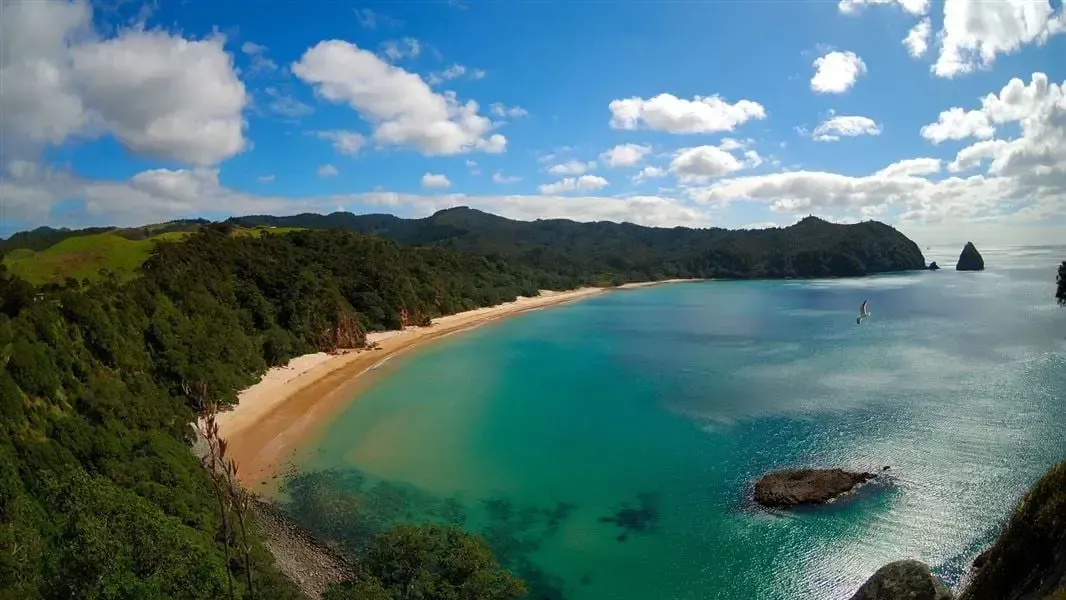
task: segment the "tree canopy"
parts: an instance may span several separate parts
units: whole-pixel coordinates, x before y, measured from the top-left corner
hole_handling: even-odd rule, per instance
[[[301,353],[363,344],[366,331],[424,323],[435,316],[515,299],[519,293],[535,294],[538,274],[500,259],[461,254],[442,248],[406,248],[389,241],[338,231],[303,231],[260,237],[229,235],[228,226],[212,224],[179,243],[158,244],[135,279],[121,280],[105,273],[98,279],[34,287],[0,268],[0,433],[0,598],[35,599],[105,598],[186,599],[228,598],[232,579],[235,598],[251,598],[244,577],[232,575],[244,567],[226,549],[238,546],[232,526],[225,536],[208,473],[190,451],[198,399],[189,397],[190,388],[202,389],[210,401],[226,404],[268,368]],[[254,541],[249,560],[255,598],[297,598],[298,591],[273,569],[269,555]],[[462,539],[445,536],[480,561],[488,560]],[[495,579],[478,579],[477,585],[495,585]]]

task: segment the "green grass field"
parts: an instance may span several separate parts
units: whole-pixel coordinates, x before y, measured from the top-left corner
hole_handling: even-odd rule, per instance
[[[135,277],[138,268],[149,256],[156,243],[180,241],[192,231],[170,231],[141,240],[130,240],[113,232],[68,238],[44,250],[35,252],[27,249],[15,249],[3,257],[3,263],[11,272],[36,285],[64,281],[68,276],[79,280],[98,277],[101,268],[113,272],[121,278]],[[259,236],[265,233],[281,234],[300,229],[257,227],[249,229],[234,229],[233,236]]]

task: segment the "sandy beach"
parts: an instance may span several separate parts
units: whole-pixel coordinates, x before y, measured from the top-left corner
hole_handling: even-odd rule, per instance
[[[510,315],[585,298],[618,289],[629,289],[690,280],[668,280],[627,285],[614,288],[583,288],[563,292],[542,290],[539,296],[441,317],[427,327],[410,327],[401,331],[374,332],[367,335],[368,346],[376,344],[376,349],[350,350],[335,354],[317,353],[297,357],[284,366],[271,368],[258,383],[241,392],[237,406],[216,416],[221,436],[227,440],[229,456],[238,462],[242,484],[254,489],[266,486],[305,438],[315,432],[329,417],[357,396],[360,385],[365,385],[370,378],[365,376],[389,358],[418,345]]]

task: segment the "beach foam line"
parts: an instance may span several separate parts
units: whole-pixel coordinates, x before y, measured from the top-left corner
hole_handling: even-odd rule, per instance
[[[366,342],[377,349],[354,349],[335,354],[320,352],[295,357],[287,365],[270,368],[259,382],[240,392],[237,406],[216,416],[220,434],[228,443],[228,455],[240,464],[240,479],[246,486],[256,487],[275,474],[286,454],[292,452],[309,435],[315,432],[323,422],[356,397],[357,386],[389,359],[417,345],[466,331],[504,317],[594,296],[612,290],[640,288],[669,283],[698,281],[694,280],[667,280],[607,288],[582,288],[566,291],[543,290],[537,297],[520,297],[514,301],[440,317],[427,327],[412,327],[402,330],[368,333]]]

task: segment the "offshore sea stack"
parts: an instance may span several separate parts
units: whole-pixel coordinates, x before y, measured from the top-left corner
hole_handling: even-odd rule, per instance
[[[890,563],[878,569],[849,600],[952,600],[952,593],[943,583],[933,576],[928,565],[916,560],[903,560]]]
[[[866,482],[877,477],[875,473],[851,472],[838,469],[808,469],[779,471],[766,474],[755,484],[754,499],[758,504],[773,508],[784,508],[808,504],[823,504],[856,488]]]
[[[972,242],[967,242],[961,253],[956,266],[956,271],[979,271],[984,270],[984,262],[982,257]]]

